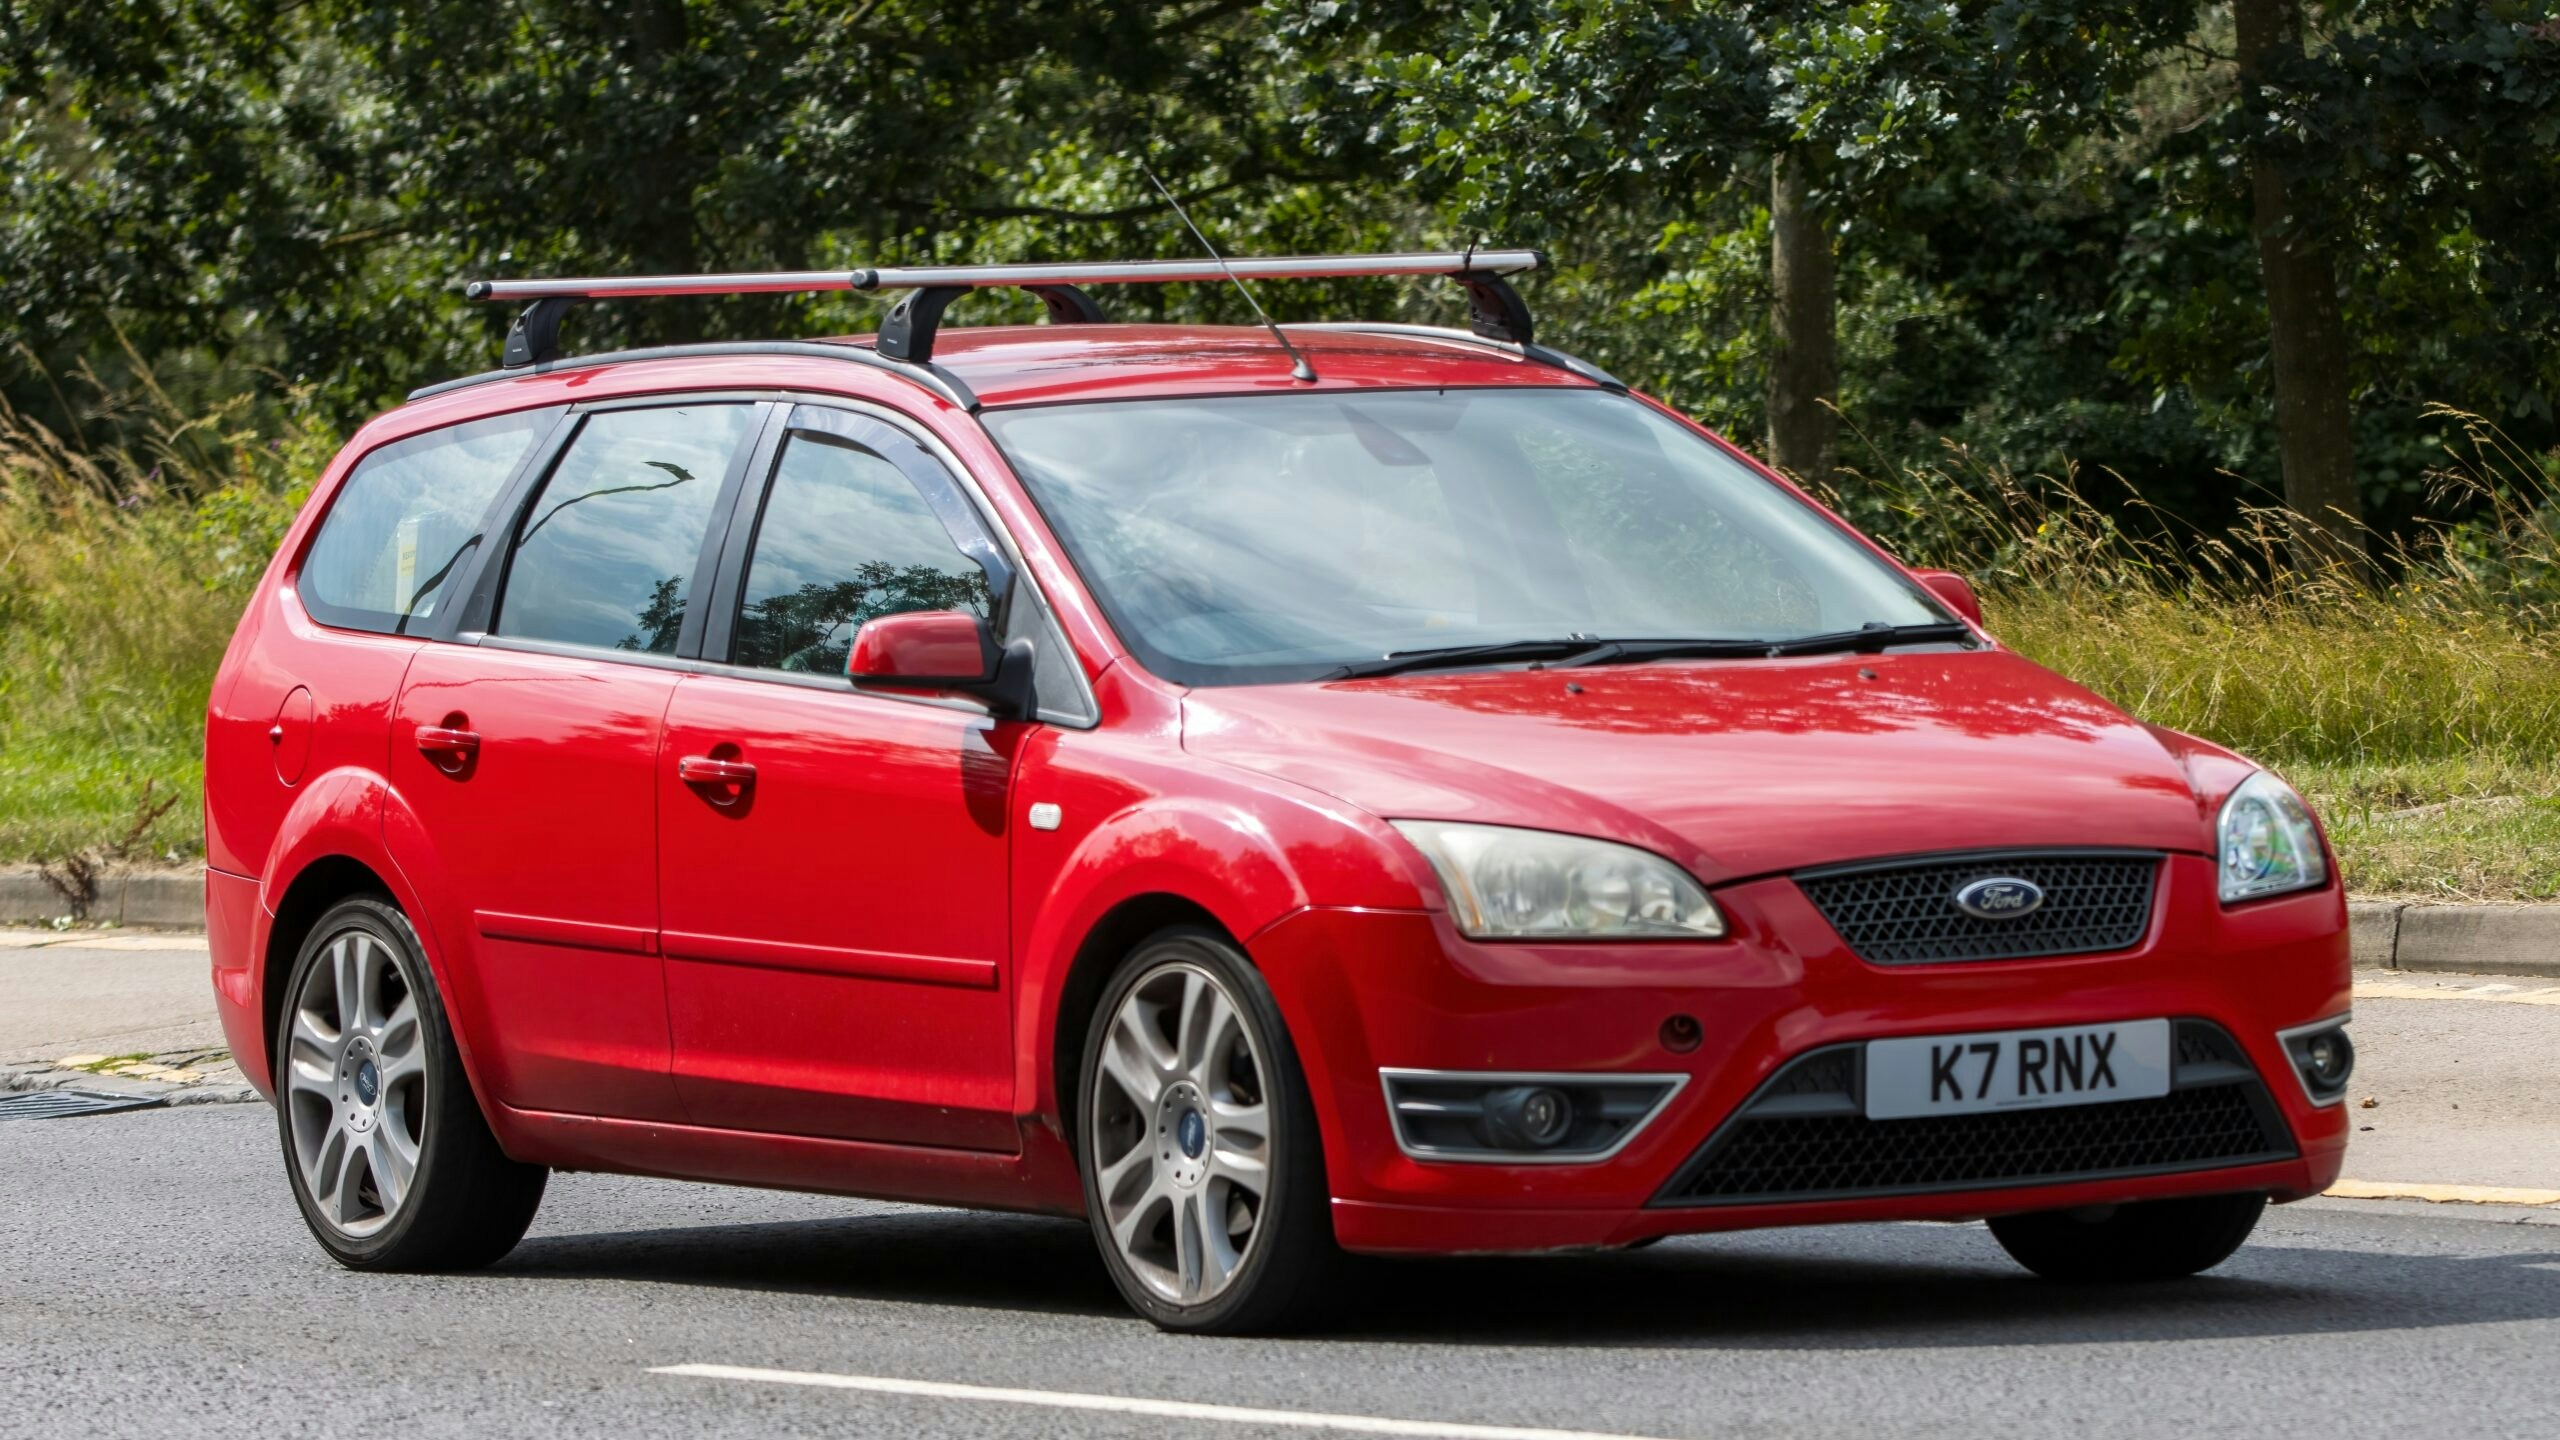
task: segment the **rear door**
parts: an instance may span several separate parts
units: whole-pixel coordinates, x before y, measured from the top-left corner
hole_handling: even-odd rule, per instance
[[[657,770],[663,927],[678,1090],[698,1124],[990,1151],[1013,1149],[1013,1056],[1005,981],[1007,821],[1012,760],[1028,723],[994,718],[974,702],[857,692],[843,673],[854,630],[882,613],[952,609],[1003,618],[1012,574],[950,472],[900,429],[841,409],[800,405],[769,439],[741,496],[705,644],[705,666],[676,687]],[[691,783],[680,771],[689,758],[747,767],[741,782]]]
[[[471,973],[496,1030],[489,1071],[500,1101],[518,1108],[613,1116],[678,1119],[658,931],[653,777],[667,704],[702,630],[697,595],[765,407],[747,403],[659,403],[585,412],[564,451],[508,518],[506,549],[480,578],[460,623],[485,629],[421,651],[409,670],[392,729],[392,775],[433,843],[475,961]]]

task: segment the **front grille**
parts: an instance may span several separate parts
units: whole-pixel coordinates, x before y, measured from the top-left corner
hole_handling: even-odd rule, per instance
[[[1879,964],[1941,963],[2068,955],[2126,949],[2140,943],[2148,928],[2160,856],[2142,852],[2045,852],[1967,856],[1865,864],[1798,873],[1797,884],[1843,939],[1862,959]],[[1952,897],[1971,881],[1998,876],[2028,880],[2044,892],[2043,904],[2026,915],[1982,920],[1957,908]]]
[[[1799,1058],[1767,1083],[1709,1141],[1656,1199],[1662,1205],[1711,1205],[1856,1198],[2074,1181],[2247,1165],[2293,1158],[2298,1152],[2264,1085],[2229,1035],[2205,1021],[2178,1022],[2174,1086],[2166,1096],[2077,1106],[1875,1121],[1863,1116],[1861,1045],[1831,1046]]]

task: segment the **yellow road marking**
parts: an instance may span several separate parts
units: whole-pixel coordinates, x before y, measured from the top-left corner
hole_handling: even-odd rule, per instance
[[[2324,1193],[2330,1197],[2364,1199],[2413,1199],[2437,1203],[2489,1204],[2538,1207],[2560,1205],[2560,1190],[2513,1187],[2358,1181],[2343,1178]]]

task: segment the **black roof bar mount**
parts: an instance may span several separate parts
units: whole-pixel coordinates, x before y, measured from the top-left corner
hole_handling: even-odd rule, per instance
[[[929,364],[943,310],[968,289],[1013,287],[1040,297],[1051,323],[1099,323],[1106,315],[1080,286],[1127,283],[1223,282],[1235,276],[1250,279],[1434,276],[1456,279],[1467,291],[1474,334],[1527,347],[1533,343],[1533,324],[1525,303],[1505,277],[1540,269],[1544,258],[1535,250],[1470,249],[1464,251],[1332,256],[1240,257],[1228,261],[1156,260],[866,268],[831,272],[765,272],[679,276],[473,281],[464,290],[472,301],[529,302],[510,330],[503,363],[507,369],[522,369],[560,359],[559,325],[567,310],[581,301],[620,298],[780,293],[908,291],[884,319],[875,345],[880,356],[914,365]]]

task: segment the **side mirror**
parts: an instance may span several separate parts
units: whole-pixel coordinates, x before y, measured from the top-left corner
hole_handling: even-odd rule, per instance
[[[856,634],[845,672],[856,683],[889,689],[956,692],[983,698],[1000,716],[1028,717],[1035,707],[1031,684],[1033,649],[1027,639],[1000,646],[988,621],[960,611],[920,611],[881,616],[865,623]]]
[[[1960,616],[1978,627],[1983,624],[1983,614],[1978,597],[1966,578],[1955,572],[1943,570],[1918,570],[1913,572],[1933,595]]]

